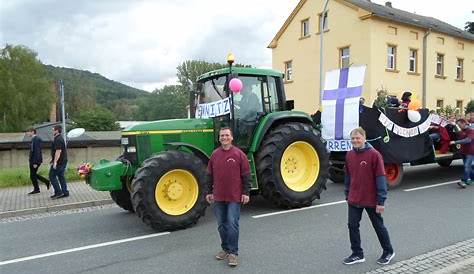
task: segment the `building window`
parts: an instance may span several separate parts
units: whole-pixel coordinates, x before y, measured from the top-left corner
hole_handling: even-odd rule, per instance
[[[437,99],[436,102],[436,108],[443,108],[444,106],[444,100],[442,99]]]
[[[387,69],[394,70],[396,69],[396,46],[392,45],[388,45],[387,50]]]
[[[409,52],[409,72],[417,73],[417,50],[415,49],[410,49]]]
[[[345,48],[340,48],[340,66],[341,68],[345,68],[349,67],[350,63],[350,51],[349,47],[343,47]]]
[[[393,35],[397,35],[397,29],[396,27],[388,26],[387,33]]]
[[[436,74],[440,76],[444,76],[444,55],[438,53],[437,55],[436,70]]]
[[[310,35],[309,20],[310,19],[306,19],[302,21],[301,22],[301,37],[308,37]]]
[[[437,37],[437,43],[441,45],[444,45],[444,38],[440,37]]]
[[[462,113],[463,111],[463,100],[456,100],[456,112],[458,113]]]
[[[456,79],[459,80],[463,80],[463,59],[459,58],[457,58],[456,73]]]
[[[458,49],[463,50],[464,50],[464,43],[460,42],[458,42]]]
[[[323,24],[323,31],[327,31],[328,29],[328,14],[327,10],[324,14],[323,18],[321,13],[320,15],[319,13],[319,26],[318,31],[321,31],[321,18],[322,16]]]
[[[293,77],[292,79],[292,61],[289,61],[285,62],[285,80],[288,81],[292,81]]]

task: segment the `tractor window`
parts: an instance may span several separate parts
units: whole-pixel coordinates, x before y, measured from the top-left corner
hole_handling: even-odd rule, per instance
[[[239,76],[239,78],[243,83],[243,87],[241,92],[234,94],[234,102],[235,110],[234,110],[236,118],[238,118],[249,121],[255,121],[257,118],[257,113],[263,112],[262,97],[262,81],[259,77],[251,76]]]
[[[268,92],[270,99],[270,101],[271,111],[275,111],[279,110],[279,103],[277,89],[276,81],[274,77],[268,77]]]
[[[219,77],[208,80],[204,82],[200,91],[199,99],[199,103],[208,103],[217,101],[225,98],[226,96],[227,98],[226,93],[224,89],[226,81],[226,75],[224,75]]]

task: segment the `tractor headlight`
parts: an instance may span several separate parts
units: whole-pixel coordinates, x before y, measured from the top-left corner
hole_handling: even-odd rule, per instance
[[[127,148],[127,152],[130,153],[136,153],[136,147],[132,146],[131,146]]]
[[[123,137],[122,139],[121,137],[121,144],[124,145],[128,145],[129,143],[129,141],[127,137]]]

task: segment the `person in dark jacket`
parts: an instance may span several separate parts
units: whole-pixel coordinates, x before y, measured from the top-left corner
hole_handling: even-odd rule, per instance
[[[456,141],[451,141],[450,144],[460,144],[461,146],[460,153],[462,154],[463,158],[464,172],[462,177],[458,184],[461,188],[465,188],[467,185],[471,185],[474,178],[474,170],[472,166],[474,162],[474,128],[470,127],[468,122],[464,119],[458,119],[456,123],[461,130],[458,135],[459,139]]]
[[[208,164],[209,182],[206,199],[209,203],[213,202],[213,208],[218,224],[218,230],[221,240],[222,251],[216,254],[216,259],[221,260],[227,259],[229,266],[234,267],[238,265],[237,255],[238,257],[239,221],[241,204],[247,204],[249,201],[249,195],[251,183],[250,168],[247,156],[238,148],[232,145],[233,136],[230,128],[224,127],[219,130],[219,139],[221,146],[213,151]]]
[[[38,180],[46,184],[47,189],[51,188],[50,187],[50,181],[45,178],[37,173],[39,168],[42,163],[42,154],[41,145],[42,141],[40,137],[36,135],[36,128],[29,128],[26,132],[27,136],[31,137],[30,149],[29,156],[29,162],[30,178],[34,188],[33,191],[29,192],[28,195],[40,193],[40,189],[39,187]]]
[[[392,247],[388,232],[385,226],[381,215],[384,211],[384,205],[387,195],[387,185],[383,159],[380,153],[376,150],[368,143],[366,143],[366,132],[361,128],[357,128],[352,130],[350,135],[353,149],[346,154],[345,194],[348,205],[348,224],[352,253],[351,255],[343,260],[343,264],[350,265],[365,262],[365,258],[361,245],[359,225],[364,209],[367,213],[374,228],[383,250],[381,257],[376,262],[383,265],[389,264],[395,254]]]
[[[66,180],[64,175],[67,164],[67,154],[66,145],[61,133],[63,128],[59,125],[55,125],[53,128],[53,133],[54,139],[52,143],[51,152],[51,165],[49,173],[49,178],[54,190],[54,195],[50,196],[53,199],[68,197],[69,193],[67,186]]]

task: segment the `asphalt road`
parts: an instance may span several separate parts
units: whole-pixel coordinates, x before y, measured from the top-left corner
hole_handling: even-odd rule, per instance
[[[350,253],[347,225],[347,206],[343,201],[343,185],[328,183],[328,188],[313,208],[266,216],[261,214],[281,212],[260,197],[253,197],[250,205],[243,208],[241,217],[240,252],[240,267],[231,270],[224,262],[214,260],[213,256],[220,249],[215,220],[210,211],[192,228],[167,234],[157,234],[146,226],[133,214],[125,212],[118,208],[32,219],[0,224],[0,273],[217,273],[229,271],[237,273],[362,273],[379,267],[375,262],[381,252],[376,236],[365,213],[361,225],[362,242],[367,261],[363,264],[348,266],[342,265],[341,260]],[[453,183],[426,188],[416,189],[457,180],[461,172],[461,164],[457,162],[452,168],[441,168],[436,165],[408,168],[402,186],[398,189],[390,191],[384,216],[396,254],[395,260],[402,260],[468,239],[474,238],[474,186],[461,190]],[[149,238],[129,239],[144,235]],[[113,242],[128,238],[127,242]]]

